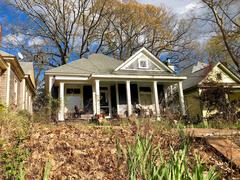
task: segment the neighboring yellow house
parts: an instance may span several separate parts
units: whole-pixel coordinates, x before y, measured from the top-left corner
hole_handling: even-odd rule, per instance
[[[183,83],[184,94],[187,112],[190,118],[193,119],[207,118],[208,115],[215,112],[207,113],[206,107],[204,107],[200,100],[201,93],[203,88],[208,88],[207,85],[210,82],[216,82],[229,88],[231,92],[229,96],[229,100],[235,100],[239,99],[240,101],[240,78],[238,73],[234,72],[226,66],[223,64],[219,62],[211,65],[205,63],[199,62],[198,63],[193,65],[189,66],[182,71],[181,75],[187,76],[187,80],[184,80]]]

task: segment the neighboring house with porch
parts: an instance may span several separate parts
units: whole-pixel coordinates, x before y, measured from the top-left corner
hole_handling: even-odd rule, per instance
[[[208,107],[204,106],[200,99],[203,91],[209,88],[213,88],[213,83],[217,83],[217,85],[220,85],[225,88],[228,88],[230,91],[229,97],[225,97],[231,101],[240,99],[240,79],[238,73],[232,70],[222,63],[220,62],[210,64],[199,62],[196,64],[190,65],[181,72],[181,75],[187,76],[187,80],[184,80],[183,83],[184,94],[187,113],[191,119],[200,119],[205,118],[212,114],[217,112],[209,112]]]
[[[182,82],[187,77],[177,76],[172,69],[163,63],[146,49],[142,48],[128,59],[125,61],[118,60],[102,54],[91,54],[88,59],[83,58],[47,71],[45,72],[46,84],[46,89],[53,98],[58,98],[60,101],[60,108],[58,118],[58,120],[62,121],[68,118],[69,112],[73,112],[75,106],[78,106],[82,113],[92,115],[104,114],[108,117],[113,117],[117,115],[121,117],[125,117],[133,113],[135,106],[138,105],[145,109],[151,109],[154,115],[158,118],[161,116],[160,111],[160,98],[166,98],[167,91],[166,90],[169,86],[177,83],[179,92],[180,105],[182,113],[185,114],[184,98],[183,95]]]
[[[5,105],[5,106],[14,108],[18,110],[26,110],[30,113],[32,113],[32,105],[35,88],[35,86],[33,64],[28,62],[19,62],[15,56],[13,55],[0,50],[0,102]]]

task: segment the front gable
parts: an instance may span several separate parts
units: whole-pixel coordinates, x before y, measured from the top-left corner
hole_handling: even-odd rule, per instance
[[[235,75],[232,71],[227,68],[227,67],[220,63],[217,64],[217,65],[212,68],[212,69],[208,74],[203,80],[201,83],[216,82],[222,84],[236,84],[240,83],[240,81],[239,77]]]
[[[171,69],[163,63],[148,51],[147,49],[143,48],[142,48],[128,59],[122,64],[115,69],[114,72],[122,71],[122,72],[126,71],[137,72],[142,71],[146,72],[146,71],[150,72],[169,73],[173,74],[173,70]]]

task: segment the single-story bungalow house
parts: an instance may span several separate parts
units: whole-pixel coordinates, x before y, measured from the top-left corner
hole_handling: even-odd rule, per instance
[[[199,62],[196,64],[190,65],[182,71],[181,75],[187,76],[187,80],[184,80],[183,83],[184,94],[187,113],[191,119],[197,119],[206,118],[214,112],[208,112],[207,107],[205,107],[200,100],[200,97],[203,91],[208,88],[211,88],[210,83],[214,82],[218,84],[231,90],[228,98],[230,101],[240,99],[240,78],[238,74],[234,71],[227,67],[227,66],[220,62],[210,64]]]
[[[92,54],[87,59],[83,58],[72,62],[49,70],[45,72],[46,84],[46,88],[51,97],[60,99],[60,108],[58,116],[58,120],[63,121],[68,117],[68,112],[73,112],[77,105],[84,115],[84,113],[95,115],[103,113],[109,118],[116,115],[123,116],[128,116],[132,114],[136,105],[141,105],[142,108],[152,110],[153,114],[158,118],[160,117],[160,97],[164,96],[168,92],[166,90],[169,86],[177,83],[178,85],[180,104],[182,113],[185,114],[184,98],[183,96],[182,81],[186,79],[186,77],[176,75],[173,69],[162,62],[146,49],[142,48],[125,61],[118,60],[102,54]]]
[[[33,65],[31,62],[19,62],[15,56],[13,55],[0,50],[0,102],[6,106],[15,108],[18,110],[27,110],[31,115],[33,111],[32,106],[33,98],[35,89],[35,85]]]

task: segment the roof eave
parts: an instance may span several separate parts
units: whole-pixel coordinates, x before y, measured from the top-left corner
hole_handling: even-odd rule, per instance
[[[25,79],[31,89],[34,94],[35,94],[35,86],[32,81],[30,75],[25,75]]]
[[[8,66],[6,62],[4,60],[2,56],[0,54],[0,67],[2,70],[6,70]]]
[[[160,76],[148,75],[121,75],[111,74],[103,75],[95,74],[91,74],[89,78],[89,79],[96,78],[103,78],[110,79],[115,78],[119,79],[123,78],[128,79],[145,79],[162,80],[178,80],[180,81],[185,80],[188,78],[185,76],[164,76],[158,75]]]
[[[25,74],[21,66],[20,65],[20,64],[16,58],[17,57],[11,56],[1,56],[3,57],[5,61],[9,62],[15,69],[16,74],[17,76],[20,80],[23,79]]]
[[[70,73],[56,72],[45,72],[45,75],[48,76],[55,76],[59,75],[66,76],[84,76],[88,77],[91,73],[87,74],[74,73]]]

